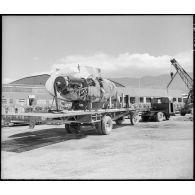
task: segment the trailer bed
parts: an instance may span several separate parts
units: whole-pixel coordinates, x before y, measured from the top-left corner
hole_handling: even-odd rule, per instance
[[[3,114],[2,117],[4,124],[8,124],[14,121],[23,121],[24,123],[28,123],[30,128],[35,128],[33,127],[37,124],[60,124],[81,123],[83,124],[92,123],[101,121],[103,116],[108,115],[113,119],[111,120],[116,120],[119,118],[126,116],[133,115],[138,110],[131,108],[115,108],[111,109],[103,109],[87,111],[80,110],[76,111],[67,111],[48,113],[23,113]]]
[[[56,112],[50,113],[35,113],[31,112],[27,113],[16,113],[2,114],[3,118],[6,117],[17,117],[21,116],[26,117],[35,117],[50,118],[67,117],[71,116],[86,115],[98,114],[105,113],[121,112],[128,111],[135,111],[135,109],[127,108],[120,108],[118,109],[103,109],[95,111],[85,111],[81,110],[77,111],[64,111],[61,113],[54,113]]]

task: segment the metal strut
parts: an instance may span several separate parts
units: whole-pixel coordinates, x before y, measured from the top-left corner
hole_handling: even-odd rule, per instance
[[[167,90],[169,86],[175,77],[177,73],[179,74],[181,78],[184,82],[189,90],[192,90],[193,86],[193,80],[190,76],[181,66],[175,59],[171,59],[170,61],[173,66],[175,67],[176,71],[176,72],[167,86]]]
[[[56,111],[59,111],[58,106],[57,94],[56,83],[54,83],[54,95],[56,96],[54,96],[56,104]]]
[[[167,88],[167,92],[170,85],[177,74],[179,72],[177,71],[172,77],[170,82],[168,83]]]

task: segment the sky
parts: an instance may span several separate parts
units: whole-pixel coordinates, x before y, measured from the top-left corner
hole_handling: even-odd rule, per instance
[[[3,84],[28,76],[45,73],[50,73],[57,68],[67,67],[80,65],[81,66],[92,66],[101,68],[103,76],[111,78],[114,77],[131,77],[154,76],[165,74],[169,74],[171,69],[170,58],[174,57],[183,66],[186,71],[193,72],[193,17],[189,15],[178,16],[174,15],[154,16],[133,15],[113,16],[94,16],[71,16],[66,15],[62,16],[3,16],[2,23],[2,70]]]

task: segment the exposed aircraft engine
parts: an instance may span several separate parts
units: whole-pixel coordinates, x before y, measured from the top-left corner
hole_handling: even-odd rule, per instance
[[[65,75],[64,70],[60,70],[53,73],[46,83],[46,88],[49,92],[51,95],[55,96],[59,99],[72,102],[90,102],[88,101],[95,102],[106,102],[110,97],[116,99],[117,97],[117,90],[115,84],[111,81],[107,79],[104,79],[98,75],[90,74],[90,72],[87,76],[85,71],[85,75],[81,74],[83,72],[75,73],[76,72],[66,74]]]
[[[72,76],[60,76],[56,78],[54,82],[54,86],[55,86],[57,91],[60,95],[63,99],[64,98],[69,101],[81,100],[85,100],[87,95],[87,84],[85,79],[82,79],[76,78]]]

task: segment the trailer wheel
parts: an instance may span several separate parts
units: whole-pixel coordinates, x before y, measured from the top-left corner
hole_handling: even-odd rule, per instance
[[[164,116],[163,112],[158,112],[156,116],[156,121],[160,122],[164,120]]]
[[[111,133],[112,131],[112,120],[110,116],[104,116],[102,120],[102,133],[103,135],[107,135]]]
[[[124,121],[124,117],[122,117],[116,120],[115,121],[117,125],[121,125]]]
[[[139,123],[139,115],[138,114],[134,114],[130,116],[130,119],[131,125],[135,125]]]

